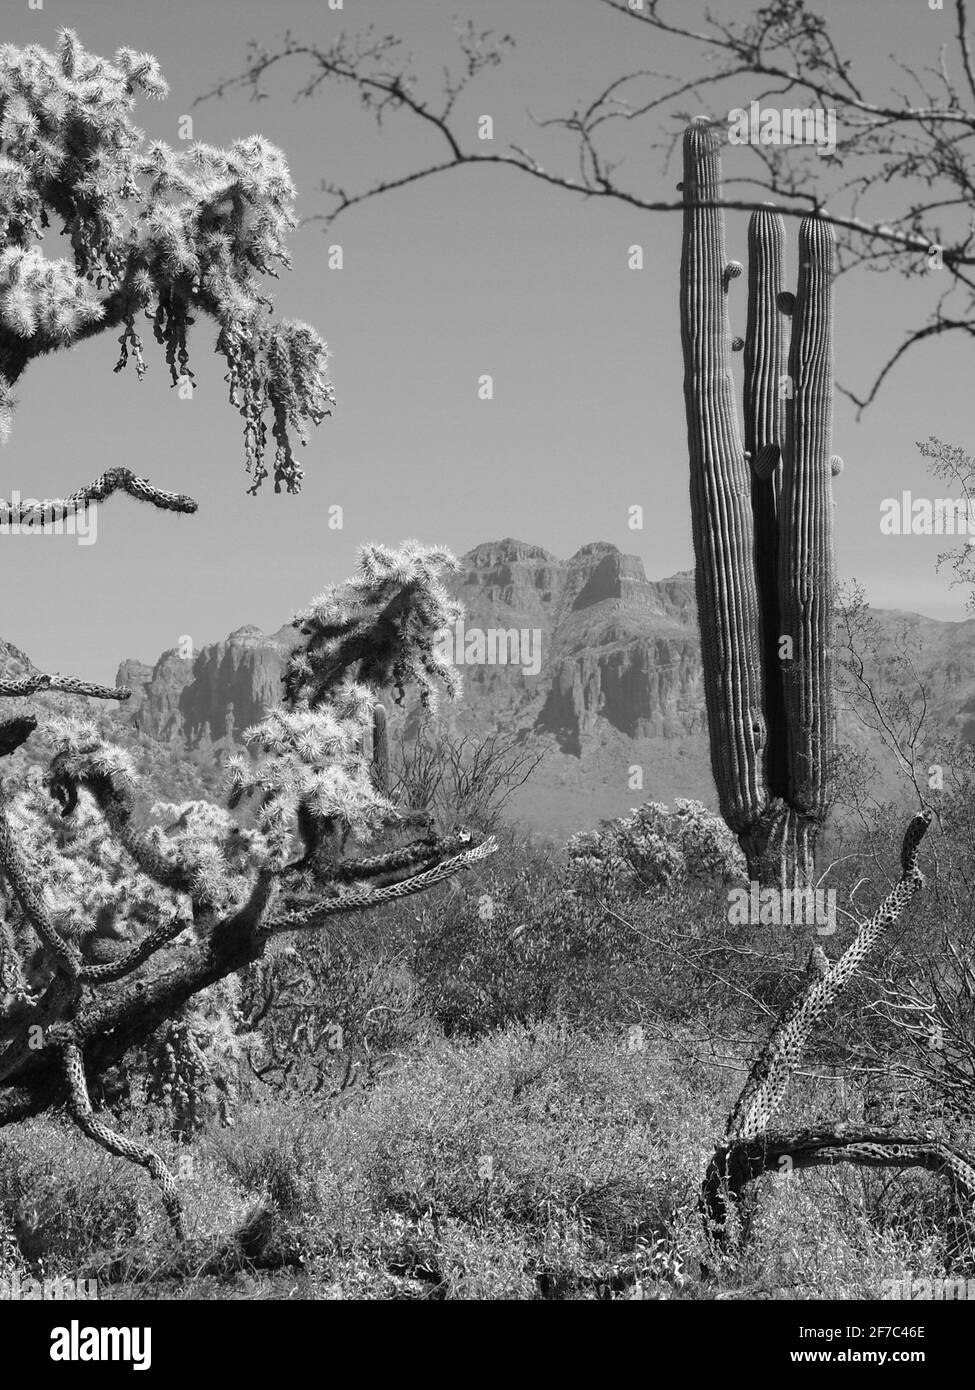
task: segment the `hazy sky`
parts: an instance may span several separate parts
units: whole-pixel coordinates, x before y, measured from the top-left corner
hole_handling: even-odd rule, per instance
[[[34,366],[20,384],[13,436],[0,455],[0,495],[58,496],[119,463],[200,501],[196,517],[174,517],[117,498],[100,509],[96,545],[58,537],[0,536],[0,580],[6,599],[0,635],[25,649],[38,665],[110,682],[122,656],[152,660],[187,634],[200,646],[249,621],[271,631],[327,584],[349,575],[359,543],[416,537],[463,552],[479,542],[513,535],[566,557],[587,542],[604,539],[641,556],[652,579],[692,567],[678,310],[680,215],[639,213],[600,199],[586,201],[506,169],[457,170],[351,210],[327,234],[314,223],[293,234],[294,271],[278,285],[280,312],[311,321],[329,342],[338,406],[306,448],[303,495],[247,497],[239,416],[228,403],[211,325],[200,322],[193,345],[198,388],[193,401],[179,401],[154,350],[147,379],[114,374],[114,333]],[[680,68],[690,53],[666,48],[593,0],[347,0],[340,13],[321,0],[73,0],[32,9],[5,4],[3,40],[54,46],[58,26],[71,24],[89,49],[110,55],[121,45],[153,51],[173,89],[165,104],[140,103],[136,118],[150,136],[177,143],[180,117],[192,110],[195,137],[220,145],[257,130],[286,151],[306,216],[321,208],[320,179],[360,187],[438,153],[435,141],[411,121],[393,116],[380,132],[346,88],[297,104],[291,98],[308,67],[281,68],[259,105],[239,95],[191,108],[192,99],[241,67],[247,38],[272,40],[286,28],[316,41],[370,26],[404,37],[435,89],[441,64],[454,54],[454,18],[512,33],[518,45],[500,68],[482,77],[458,109],[461,124],[491,113],[497,146],[524,142],[555,163],[568,144],[534,130],[528,117],[559,114],[634,66]],[[933,573],[939,541],[879,534],[880,500],[903,490],[938,495],[914,444],[932,433],[970,448],[974,348],[948,337],[908,358],[859,425],[847,400],[837,399],[833,446],[847,461],[835,491],[839,571],[864,583],[874,604],[963,617],[964,594]],[[922,317],[931,286],[894,275],[841,277],[837,297],[837,376],[864,389],[888,348]],[[864,81],[888,71],[886,54],[934,63],[953,19],[918,0],[820,0]],[[646,126],[629,141],[622,175],[655,196],[672,196],[677,172],[662,172]],[[744,218],[729,218],[729,254],[744,260]],[[625,249],[635,241],[648,248],[644,272],[627,270]],[[345,269],[328,271],[325,248],[334,240],[344,247]],[[481,373],[494,376],[495,400],[476,398]],[[645,507],[645,530],[628,529],[628,508]],[[326,526],[333,503],[344,507],[344,530]],[[720,13],[746,15],[753,7],[723,0]],[[792,276],[796,225],[789,223]]]

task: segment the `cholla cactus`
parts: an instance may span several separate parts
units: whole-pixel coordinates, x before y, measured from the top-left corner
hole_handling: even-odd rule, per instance
[[[53,754],[45,783],[28,774],[15,794],[0,785],[0,1127],[65,1101],[77,1126],[103,1146],[146,1167],[159,1182],[176,1229],[182,1213],[176,1184],[155,1152],[114,1132],[94,1114],[87,1085],[175,1020],[185,1054],[173,1075],[202,1077],[198,996],[259,959],[276,934],[322,926],[333,915],[364,909],[431,887],[494,852],[493,841],[434,837],[369,858],[342,858],[345,839],[366,838],[398,813],[372,781],[361,737],[382,687],[417,682],[426,701],[440,679],[451,692],[457,683],[435,646],[453,608],[435,577],[453,558],[411,543],[401,552],[369,547],[360,579],[322,596],[301,621],[306,640],[294,659],[285,706],[254,733],[261,753],[255,778],[237,768],[232,799],[255,802],[257,825],[248,833],[225,811],[196,804],[159,824],[142,805],[138,780],[123,751],[83,718],[50,723],[42,730]],[[130,118],[137,93],[160,98],[167,90],[153,58],[122,48],[111,62],[85,52],[73,31],[62,31],[56,52],[0,45],[0,434],[8,427],[14,387],[33,360],[105,331],[120,330],[118,370],[133,359],[139,376],[147,369],[137,322],[145,315],[176,384],[190,377],[189,329],[201,312],[216,324],[232,400],[243,416],[246,462],[254,492],[266,476],[267,416],[275,446],[274,485],[297,493],[302,477],[291,442],[330,411],[326,345],[307,324],[273,321],[266,281],[289,263],[284,239],[295,224],[292,183],[282,154],[257,135],[222,151],[198,142],[177,153],[162,142],[147,143]],[[193,498],[159,489],[126,468],[112,468],[85,488],[33,510],[59,520],[120,490],[162,509],[193,513]],[[84,698],[123,700],[131,693],[39,671],[0,682],[0,699],[25,700],[54,690]],[[10,755],[37,732],[36,712],[17,709],[0,722],[0,758]],[[46,240],[56,224],[71,255],[51,261]],[[157,955],[165,968],[147,981],[130,978]],[[329,624],[344,611],[342,632]]]
[[[34,359],[102,332],[120,329],[118,371],[133,359],[140,378],[147,368],[138,322],[145,318],[162,350],[174,384],[190,378],[189,329],[201,313],[217,324],[216,350],[225,358],[231,399],[243,417],[247,466],[255,492],[267,475],[265,415],[271,416],[275,490],[299,491],[302,474],[290,441],[329,414],[334,399],[326,374],[327,346],[306,323],[271,320],[266,278],[289,264],[285,237],[297,223],[293,207],[295,190],[283,155],[259,135],[238,141],[224,151],[198,141],[177,152],[161,141],[149,142],[131,120],[137,95],[163,99],[168,90],[153,56],[122,47],[112,61],[87,53],[72,30],[64,29],[54,54],[38,46],[0,45],[0,410],[0,431],[9,429],[13,387]],[[53,261],[42,244],[52,225],[62,229],[70,255]]]
[[[174,1135],[187,1137],[214,1119],[226,1125],[233,1125],[243,1052],[237,1025],[240,1020],[240,981],[233,976],[204,991],[149,1042],[145,1066],[145,1099],[164,1108]]]
[[[407,541],[397,552],[380,545],[365,545],[359,551],[359,576],[347,584],[325,592],[293,620],[302,637],[283,675],[286,702],[294,708],[304,703],[313,706],[332,691],[348,671],[358,682],[376,689],[391,687],[400,702],[407,684],[415,684],[424,707],[434,707],[439,685],[453,698],[461,689],[461,677],[437,645],[437,635],[460,619],[463,607],[445,590],[439,575],[458,572],[459,564],[447,550]]]
[[[114,1152],[144,1165],[161,1182],[171,1216],[178,1226],[181,1212],[175,1183],[154,1152],[115,1133],[93,1116],[85,1075],[101,1074],[159,1034],[152,1084],[168,1101],[178,1128],[198,1124],[208,1102],[232,1099],[231,976],[260,959],[276,935],[323,926],[331,916],[368,909],[431,887],[492,854],[496,844],[464,832],[424,838],[368,857],[345,855],[346,842],[366,841],[381,828],[413,823],[374,784],[367,732],[379,692],[364,681],[418,682],[429,699],[436,674],[438,629],[455,613],[434,576],[455,563],[449,554],[410,545],[402,553],[367,546],[359,579],[323,596],[297,621],[304,634],[287,672],[285,703],[248,734],[255,753],[230,764],[231,809],[200,802],[143,808],[130,760],[87,720],[50,720],[39,732],[53,754],[46,776],[29,775],[15,797],[0,785],[0,951],[6,1004],[0,1016],[0,1127],[66,1098],[79,1127]],[[164,967],[147,981],[128,980],[154,956]],[[245,827],[231,812],[248,799],[255,823]],[[0,694],[25,694],[21,681],[0,685]],[[327,616],[355,614],[336,632]],[[21,721],[18,742],[32,736],[32,721]]]
[[[783,291],[784,225],[773,211],[757,213],[750,220],[744,402],[745,440],[740,435],[734,398],[728,294],[742,267],[726,259],[716,130],[704,119],[692,123],[684,135],[684,205],[681,304],[696,584],[713,771],[722,813],[748,858],[750,877],[780,886],[804,886],[810,879],[817,835],[831,804],[836,712],[832,677],[834,584],[831,477],[840,471],[830,452],[832,404],[832,232],[827,220],[813,217],[803,220],[799,233],[800,271],[797,295]],[[793,318],[786,371],[783,317]]]

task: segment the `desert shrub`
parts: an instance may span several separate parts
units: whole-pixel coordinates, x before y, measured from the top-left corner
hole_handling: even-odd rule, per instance
[[[634,810],[629,817],[603,822],[598,830],[574,835],[566,845],[570,861],[581,874],[625,883],[646,890],[674,885],[696,878],[719,882],[736,882],[746,877],[744,858],[734,836],[722,820],[697,801],[677,799],[671,812],[661,804],[649,802]]]
[[[515,869],[483,876],[474,893],[458,893],[434,903],[424,904],[416,916],[411,958],[424,1005],[448,1034],[459,1031],[477,1033],[512,1022],[523,1023],[558,1013],[581,967],[604,947],[600,937],[600,913],[596,903],[567,898],[563,875],[543,863],[527,861]]]
[[[145,1212],[144,1174],[130,1165],[121,1164],[102,1150],[76,1142],[64,1124],[40,1120],[9,1130],[0,1139],[0,1208],[25,1266],[42,1275],[66,1266],[79,1269],[96,1251],[117,1250],[135,1237]]]
[[[751,943],[748,932],[728,923],[727,889],[701,876],[645,892],[636,878],[583,871],[560,859],[523,847],[495,871],[482,873],[476,886],[423,903],[399,929],[409,946],[423,1009],[448,1033],[476,1034],[511,1023],[561,1017],[579,1024],[634,1023],[650,1018],[660,1023],[698,1017],[712,1024],[758,1018],[769,994],[791,989],[805,960],[799,952],[784,961],[770,959],[765,943]]]
[[[251,1107],[233,1132],[212,1131],[208,1137],[208,1147],[223,1163],[227,1171],[245,1195],[265,1199],[284,1215],[293,1218],[317,1211],[315,1177],[324,1160],[327,1126],[319,1115],[303,1113],[301,1107],[280,1101]]]
[[[593,1037],[549,1024],[536,1029],[510,1028],[473,1043],[436,1040],[341,1111],[317,1117],[280,1103],[260,1108],[232,1130],[212,1133],[209,1140],[241,1187],[285,1218],[292,1248],[320,1272],[322,1287],[353,1296],[437,1297],[488,1298],[554,1296],[555,1289],[631,1284],[638,1275],[679,1287],[684,1276],[675,1241],[694,1204],[698,1148],[685,1140],[688,1111],[700,1113],[701,1096],[688,1100],[687,1080],[670,1073],[663,1054],[630,1049],[622,1029]],[[670,1115],[683,1106],[683,1122],[669,1139]]]
[[[529,736],[520,731],[494,732],[480,738],[472,734],[456,734],[427,718],[408,737],[403,729],[393,745],[392,793],[397,804],[407,809],[429,813],[444,831],[460,826],[493,832],[501,826],[510,799],[535,771],[544,756]]]
[[[366,929],[360,934],[355,928],[337,929],[331,936],[300,937],[272,952],[242,975],[240,1043],[252,1074],[272,1090],[310,1097],[326,1097],[344,1084],[366,1082],[385,1060],[426,1035],[432,1025],[423,1010],[416,982],[399,945]]]
[[[104,1151],[62,1120],[42,1116],[6,1130],[0,1138],[0,1234],[0,1276],[4,1250],[9,1264],[39,1277],[97,1278],[100,1287],[131,1281],[133,1296],[138,1296],[146,1283],[159,1277],[175,1261],[182,1274],[205,1258],[200,1252],[242,1221],[248,1205],[201,1138],[193,1147],[175,1143],[166,1136],[166,1116],[132,1110],[123,1117],[126,1135],[150,1143],[162,1156],[179,1181],[190,1239],[184,1251],[174,1244],[172,1232],[146,1171]]]

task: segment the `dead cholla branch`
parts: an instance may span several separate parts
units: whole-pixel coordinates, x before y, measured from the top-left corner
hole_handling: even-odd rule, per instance
[[[798,997],[785,1008],[756,1059],[726,1125],[726,1131],[709,1164],[702,1189],[701,1208],[718,1248],[725,1251],[748,1235],[748,1214],[742,1219],[742,1204],[749,1184],[767,1171],[780,1171],[783,1160],[796,1169],[846,1162],[874,1167],[920,1167],[948,1177],[969,1244],[975,1234],[975,1165],[972,1158],[938,1138],[934,1129],[911,1133],[888,1129],[837,1126],[815,1132],[803,1131],[791,1134],[772,1131],[770,1125],[802,1060],[814,1025],[825,1016],[901,916],[924,881],[918,865],[919,846],[933,818],[929,811],[914,818],[904,837],[901,860],[902,877],[871,918],[862,924],[848,949],[824,970],[810,971],[810,979]]]

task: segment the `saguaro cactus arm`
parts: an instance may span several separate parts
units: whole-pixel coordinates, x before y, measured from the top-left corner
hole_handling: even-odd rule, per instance
[[[779,551],[778,518],[785,425],[785,410],[782,389],[785,366],[783,320],[778,301],[785,275],[785,231],[783,219],[771,211],[753,214],[748,227],[748,294],[744,362],[744,445],[753,470],[751,482],[756,577],[761,613],[763,669],[768,674],[763,684],[766,719],[765,779],[771,797],[785,797],[788,786],[786,771],[787,742],[782,683],[777,677],[781,628],[779,613]]]
[[[800,267],[789,362],[791,393],[786,412],[786,440],[781,501],[779,568],[779,600],[783,634],[793,641],[792,661],[786,667],[784,690],[788,732],[788,800],[812,824],[821,824],[828,810],[831,763],[835,755],[835,701],[833,684],[834,613],[833,511],[831,485],[831,443],[833,382],[832,289],[833,231],[825,220],[812,218],[803,220],[799,233]]]
[[[700,624],[712,765],[722,814],[732,830],[740,834],[759,817],[767,802],[762,771],[765,729],[759,600],[755,571],[750,473],[739,431],[731,359],[727,292],[728,282],[723,213],[713,205],[720,197],[721,173],[716,134],[707,122],[698,121],[685,131],[683,181],[684,207],[680,291],[685,397],[690,463],[690,490],[698,620]]]

